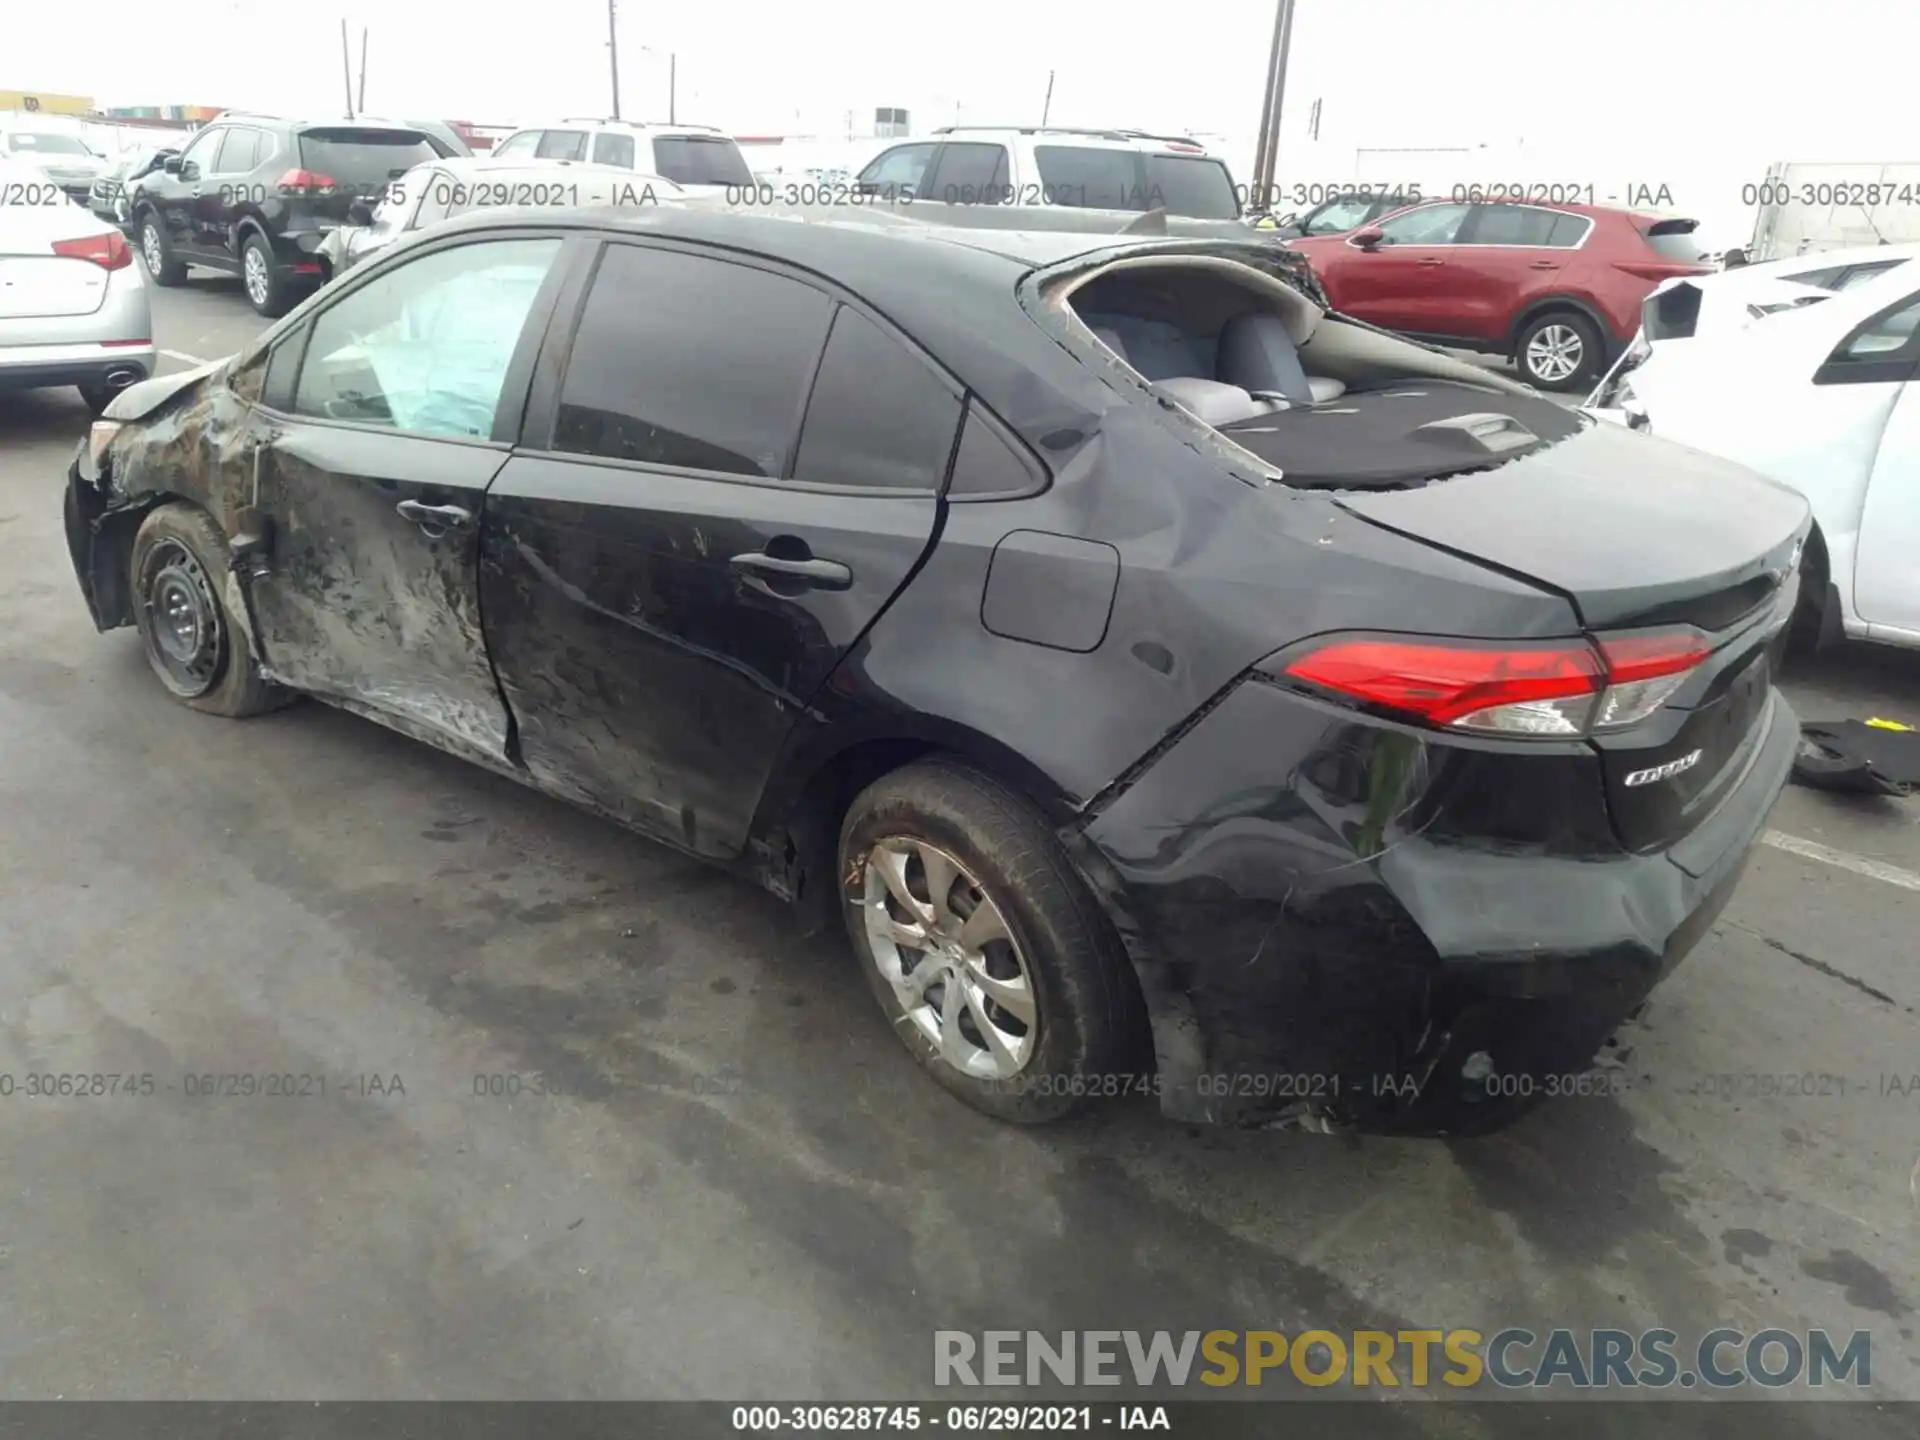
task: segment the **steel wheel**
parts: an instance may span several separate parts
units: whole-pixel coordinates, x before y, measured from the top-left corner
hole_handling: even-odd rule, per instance
[[[1547,384],[1564,382],[1579,372],[1585,357],[1585,343],[1579,332],[1567,324],[1553,323],[1541,327],[1529,340],[1525,354],[1526,368],[1535,379]]]
[[[150,220],[142,226],[142,255],[148,270],[156,278],[161,274],[164,263],[164,257],[160,235],[156,223]]]
[[[211,581],[195,556],[177,540],[165,539],[145,556],[140,594],[149,659],[164,683],[178,696],[191,700],[207,693],[221,677],[226,655],[226,638]]]
[[[1003,1081],[1021,1073],[1033,1056],[1040,1031],[1033,976],[1001,910],[972,873],[951,855],[921,840],[889,836],[873,846],[865,857],[861,891],[866,933],[875,964],[896,995],[907,1019],[933,1046],[942,1060],[967,1077]]]
[[[248,245],[245,250],[243,263],[245,288],[249,299],[256,307],[264,307],[268,302],[271,285],[271,279],[266,256],[261,248],[255,245]]]

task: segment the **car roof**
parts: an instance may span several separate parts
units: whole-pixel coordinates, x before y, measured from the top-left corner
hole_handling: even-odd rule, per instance
[[[1005,141],[1017,136],[1081,147],[1205,156],[1210,154],[1201,142],[1186,136],[1152,134],[1139,130],[1065,127],[979,126],[942,126],[925,136],[903,137],[895,143],[981,140],[986,141]]]
[[[684,136],[692,138],[732,139],[729,135],[715,127],[680,123],[633,122],[615,118],[591,117],[565,117],[519,125],[503,140],[527,131],[581,127],[586,126],[624,131],[651,136]]]

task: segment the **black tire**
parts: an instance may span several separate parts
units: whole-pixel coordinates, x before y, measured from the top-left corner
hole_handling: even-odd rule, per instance
[[[161,505],[146,516],[135,537],[129,560],[129,591],[136,622],[150,666],[170,692],[196,711],[240,719],[282,707],[296,696],[261,677],[232,619],[223,593],[229,570],[225,538],[207,513],[186,503]],[[193,642],[185,640],[180,626],[166,636],[157,620],[183,606],[187,609]],[[181,659],[182,651],[191,651],[191,659]]]
[[[188,267],[176,257],[169,238],[154,212],[148,210],[141,215],[139,227],[140,245],[142,259],[155,283],[161,286],[174,286],[184,282]],[[153,261],[157,255],[159,261],[157,269]]]
[[[1128,1092],[1121,1082],[1139,1034],[1139,993],[1127,958],[1110,924],[1043,820],[1026,800],[986,775],[957,761],[943,758],[916,762],[873,781],[852,803],[841,825],[838,864],[849,936],[872,988],[894,1030],[938,1083],[975,1108],[1003,1120],[1034,1125],[1065,1117],[1096,1096]],[[897,839],[921,842],[957,861],[999,911],[1031,983],[1036,1019],[1026,1063],[1007,1079],[968,1074],[942,1056],[940,1047],[916,1022],[882,969],[867,930],[869,907],[864,901],[869,858],[878,842]],[[960,1028],[980,1037],[977,1017],[969,1015]],[[1007,964],[1012,952],[996,943],[996,963]],[[972,893],[962,878],[948,896]],[[916,872],[921,892],[927,888],[923,866]]]
[[[1832,642],[1827,611],[1830,600],[1828,561],[1823,538],[1817,529],[1809,537],[1802,567],[1801,589],[1789,627],[1786,654],[1789,661],[1808,661],[1824,649]]]
[[[287,276],[275,256],[272,247],[258,231],[251,231],[246,234],[240,249],[243,289],[252,308],[263,317],[271,319],[279,318],[291,307],[292,299]],[[259,266],[257,280],[254,266]]]
[[[1524,381],[1541,389],[1562,393],[1590,389],[1596,382],[1604,364],[1604,350],[1600,334],[1592,322],[1579,312],[1556,309],[1530,319],[1516,338],[1512,360]],[[1579,345],[1578,362],[1569,375],[1548,377],[1534,367],[1546,357],[1536,357],[1532,351],[1534,340],[1553,327],[1572,333]]]

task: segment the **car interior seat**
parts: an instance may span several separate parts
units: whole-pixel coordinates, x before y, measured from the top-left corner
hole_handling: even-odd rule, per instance
[[[1284,319],[1269,311],[1242,314],[1227,321],[1221,330],[1215,378],[1258,397],[1278,396],[1292,405],[1312,405],[1335,399],[1345,393],[1345,383],[1328,377],[1308,377]]]

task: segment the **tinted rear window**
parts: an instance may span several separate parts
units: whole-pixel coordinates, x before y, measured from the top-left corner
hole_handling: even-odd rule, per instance
[[[302,168],[328,176],[343,183],[364,184],[399,178],[415,165],[437,159],[439,153],[424,135],[412,131],[370,130],[342,127],[305,130],[299,141]]]
[[[1043,190],[1043,203],[1080,208],[1139,210],[1152,208],[1147,202],[1147,187],[1139,155],[1131,150],[1065,146],[1037,146],[1035,154]]]
[[[655,172],[679,184],[738,186],[752,185],[753,177],[735,142],[725,137],[684,136],[674,137],[660,136],[653,140]]]
[[[1239,215],[1238,201],[1229,172],[1220,161],[1209,158],[1174,155],[1149,155],[1146,162],[1147,180],[1155,205],[1166,210],[1169,215],[1211,219],[1234,219]]]
[[[1645,243],[1664,259],[1686,263],[1705,263],[1706,256],[1699,243],[1693,229],[1668,231],[1658,230],[1644,235]]]

